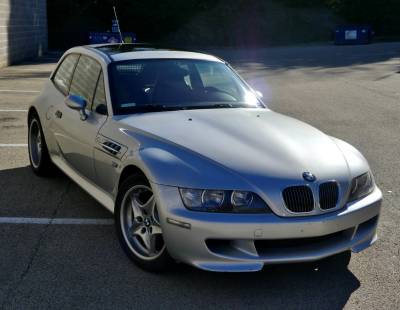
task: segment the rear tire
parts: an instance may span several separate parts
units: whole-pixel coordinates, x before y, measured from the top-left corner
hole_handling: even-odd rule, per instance
[[[162,236],[162,232],[158,214],[157,203],[150,184],[144,175],[137,173],[127,178],[123,183],[119,190],[116,201],[114,213],[115,227],[119,241],[125,253],[131,260],[135,264],[142,269],[149,272],[157,272],[165,270],[171,265],[173,261],[166,248]]]
[[[40,176],[44,176],[49,174],[53,167],[49,154],[42,128],[38,115],[35,113],[29,118],[28,137],[28,148],[29,156],[31,167],[35,174]]]

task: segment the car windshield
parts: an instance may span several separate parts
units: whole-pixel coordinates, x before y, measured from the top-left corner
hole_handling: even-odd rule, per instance
[[[110,88],[115,114],[123,114],[154,110],[194,109],[215,108],[266,108],[245,83],[225,63],[197,60],[160,60],[134,60],[111,63],[109,69]]]

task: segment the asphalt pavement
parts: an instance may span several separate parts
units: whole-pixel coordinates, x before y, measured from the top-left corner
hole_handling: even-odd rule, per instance
[[[204,271],[178,263],[169,271],[159,274],[146,273],[133,265],[120,248],[109,212],[60,172],[46,178],[36,177],[29,166],[26,116],[28,105],[38,94],[44,81],[54,68],[60,55],[46,55],[0,70],[0,309],[36,309],[47,308],[110,309],[161,308],[208,309],[212,308],[231,309],[400,309],[400,143],[400,43],[384,43],[360,46],[306,45],[252,49],[215,49],[208,51],[229,62],[254,89],[262,92],[267,106],[274,111],[299,119],[314,126],[327,134],[349,142],[362,152],[369,162],[377,183],[385,196],[378,231],[379,239],[375,245],[357,254],[347,252],[314,263],[265,266],[260,273],[214,273]],[[2,223],[2,219],[14,218],[16,223]],[[35,219],[25,223],[22,219]],[[53,219],[48,222],[39,219]]]

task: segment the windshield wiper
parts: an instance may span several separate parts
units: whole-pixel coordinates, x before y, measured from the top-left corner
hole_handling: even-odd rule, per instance
[[[177,110],[185,110],[185,108],[183,107],[170,106],[158,105],[152,104],[148,104],[144,106],[145,109],[149,111],[162,110],[170,111]]]
[[[126,109],[122,109],[126,111],[131,110],[138,110],[157,111],[168,111],[181,110],[185,110],[185,108],[183,107],[168,106],[151,104],[146,104],[148,105],[142,105],[130,107]]]
[[[217,108],[235,108],[237,107],[230,105],[232,104],[216,104],[212,107]]]
[[[224,103],[224,104],[205,105],[193,106],[189,106],[185,108],[190,109],[210,109],[227,108],[240,108],[244,106],[240,105],[236,105],[228,104]]]

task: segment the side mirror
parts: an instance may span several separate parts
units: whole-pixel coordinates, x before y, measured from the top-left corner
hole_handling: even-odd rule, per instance
[[[96,107],[95,111],[100,114],[103,115],[107,115],[107,108],[105,104],[100,104]]]
[[[256,95],[261,99],[263,98],[263,96],[261,92],[257,91],[255,91]]]
[[[80,117],[81,120],[84,121],[88,118],[88,116],[85,112],[86,104],[87,106],[86,100],[79,96],[75,95],[69,95],[65,100],[65,104],[71,109],[79,111]]]

